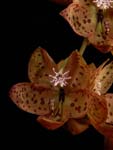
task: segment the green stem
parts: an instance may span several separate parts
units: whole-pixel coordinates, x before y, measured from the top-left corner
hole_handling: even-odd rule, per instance
[[[79,51],[81,55],[83,55],[85,50],[89,43],[87,39],[88,38],[84,38],[84,39],[81,46]]]

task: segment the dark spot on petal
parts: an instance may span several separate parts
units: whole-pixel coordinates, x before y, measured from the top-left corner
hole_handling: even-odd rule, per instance
[[[113,115],[111,111],[110,114],[111,117]]]
[[[45,104],[44,98],[41,98],[40,101],[41,101],[40,104],[43,105]]]
[[[36,104],[37,102],[37,100],[33,100],[35,101],[32,103]]]
[[[26,103],[29,104],[29,100],[26,100]]]
[[[71,103],[70,106],[73,107],[74,107],[74,103]]]

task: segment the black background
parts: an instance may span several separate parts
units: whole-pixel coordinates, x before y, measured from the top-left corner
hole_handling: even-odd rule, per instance
[[[92,126],[86,131],[79,135],[75,136],[71,135],[69,132],[62,128],[54,131],[49,131],[45,129],[39,124],[36,121],[36,116],[25,112],[16,107],[13,103],[8,96],[8,92],[11,86],[19,82],[29,81],[27,74],[27,66],[30,56],[36,47],[40,46],[45,48],[55,61],[57,62],[66,57],[75,49],[79,49],[82,42],[83,38],[75,34],[69,25],[58,13],[65,8],[62,6],[56,5],[47,1],[43,1],[39,0],[36,4],[27,3],[25,4],[12,2],[9,7],[9,5],[5,5],[4,12],[6,11],[6,16],[3,17],[3,22],[4,22],[2,30],[3,34],[2,41],[3,39],[3,47],[1,50],[1,75],[0,95],[1,109],[0,107],[1,115],[0,121],[1,127],[1,131],[0,135],[2,140],[1,139],[1,143],[4,147],[7,146],[12,149],[18,148],[22,149],[23,147],[32,149],[43,149],[45,145],[47,149],[56,149],[54,148],[63,149],[71,149],[73,148],[78,150],[83,148],[89,150],[103,150],[103,143],[104,139],[102,135],[97,132]],[[105,54],[101,53],[92,46],[88,46],[84,55],[84,56],[88,63],[94,61],[97,66],[103,62],[106,58],[111,57],[111,53]],[[109,90],[113,93],[113,87]]]

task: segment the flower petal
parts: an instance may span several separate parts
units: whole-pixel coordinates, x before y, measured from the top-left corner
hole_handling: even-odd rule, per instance
[[[85,131],[89,126],[89,122],[87,120],[83,119],[78,119],[80,120],[76,119],[69,119],[67,123],[66,124],[65,128],[74,135],[80,134],[81,133]]]
[[[104,122],[104,123],[97,125],[98,124],[94,125],[93,123],[93,125],[99,132],[105,136],[109,137],[113,139],[113,125],[112,124],[108,124]]]
[[[47,114],[51,112],[51,104],[50,104],[52,99],[55,99],[55,105],[57,105],[58,101],[58,94],[57,92],[50,88],[46,85],[41,85],[29,83],[19,83],[15,85],[11,88],[11,89],[9,93],[10,95],[10,97],[17,106],[23,110],[31,113],[39,115],[43,115]]]
[[[93,124],[96,129],[105,136],[109,137],[113,139],[113,94],[109,94],[111,93],[107,94],[106,93],[105,97],[107,104],[108,113],[107,114],[107,119],[105,121],[98,125],[99,124]]]
[[[105,53],[106,53],[113,50],[113,39],[107,37],[109,36],[105,33],[107,32],[104,32],[101,22],[100,21],[97,25],[96,30],[95,28],[96,31],[88,38],[89,42],[102,52]]]
[[[94,82],[94,87],[93,88],[96,93],[101,94],[105,94],[109,89],[113,83],[113,61],[112,61],[108,64],[103,63],[96,71],[95,74],[96,74]]]
[[[86,88],[89,84],[89,69],[85,61],[81,55],[78,53],[80,52],[74,51],[70,56],[68,59],[67,63],[64,69],[64,71],[69,71],[69,75],[71,78],[68,83],[69,83],[69,87],[72,88],[77,89],[75,90],[80,89]]]
[[[43,83],[47,82],[50,83],[49,80],[49,74],[53,74],[52,68],[56,68],[56,65],[54,61],[53,60],[43,48],[40,47],[36,49],[32,55],[29,62],[28,70],[28,74],[29,78],[31,81],[32,82],[39,83],[37,82],[42,83]]]
[[[63,105],[64,107],[63,112],[69,111],[68,112],[69,119],[70,118],[83,118],[87,113],[87,102],[88,98],[84,90],[76,90],[78,91],[74,91],[67,93],[66,92],[65,100]]]
[[[89,93],[85,93],[89,95],[88,107],[87,114],[92,125],[99,124],[100,124],[106,120],[108,111],[107,110],[107,106],[106,101],[104,96],[101,96],[97,94],[92,92],[91,94],[88,90]]]
[[[91,1],[87,1],[81,0],[82,1],[77,0],[75,1],[73,2],[75,3],[70,4],[67,8],[63,10],[60,14],[62,16],[68,21],[75,33],[76,33],[84,37],[88,37],[89,36],[94,32],[95,32],[95,29],[97,21],[97,12],[96,7],[92,5],[93,4],[89,2]]]
[[[108,114],[106,122],[112,124],[113,124],[113,94],[109,94],[111,93],[105,95],[105,97],[107,102]]]
[[[50,118],[46,116],[39,116],[37,119],[38,122],[45,128],[49,129],[50,130],[54,130],[64,125],[65,121],[66,121],[68,120],[62,121],[58,121],[54,119],[56,118]]]

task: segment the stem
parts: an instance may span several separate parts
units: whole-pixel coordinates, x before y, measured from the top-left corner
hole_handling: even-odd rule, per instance
[[[85,50],[89,43],[87,39],[88,38],[84,38],[84,39],[81,46],[79,51],[81,55],[83,55]]]
[[[113,150],[113,140],[109,139],[111,138],[105,137],[104,142],[104,150]]]

